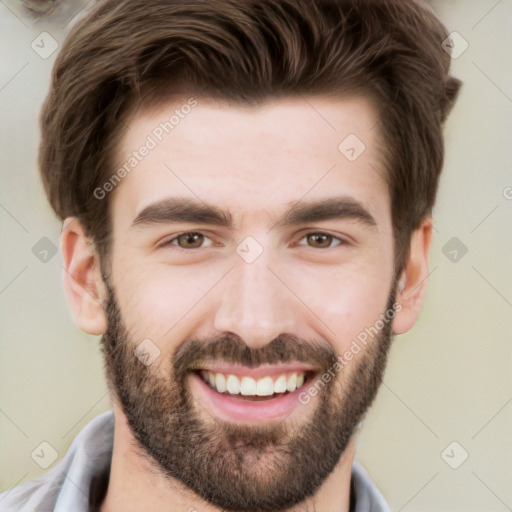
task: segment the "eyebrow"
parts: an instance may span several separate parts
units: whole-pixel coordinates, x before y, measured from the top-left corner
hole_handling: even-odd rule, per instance
[[[197,224],[212,225],[228,228],[233,228],[233,218],[230,212],[204,202],[189,198],[171,197],[160,200],[145,207],[132,222],[131,227],[139,227],[167,223],[188,222]],[[299,201],[292,203],[288,210],[281,216],[273,226],[280,228],[314,222],[330,220],[356,220],[367,227],[378,231],[378,223],[372,214],[361,202],[350,196],[337,196],[309,201]]]

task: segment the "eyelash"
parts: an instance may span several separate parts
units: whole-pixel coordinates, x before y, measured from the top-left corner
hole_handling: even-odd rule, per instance
[[[206,234],[199,231],[191,231],[189,232],[183,232],[178,234],[172,238],[160,244],[160,247],[172,246],[173,248],[186,253],[196,252],[203,247],[196,248],[192,249],[186,249],[172,243],[180,237],[184,235],[193,234],[199,234],[209,239],[210,238]],[[350,244],[345,240],[325,232],[319,231],[311,231],[303,235],[300,240],[301,240],[310,235],[320,235],[332,237],[333,240],[337,240],[341,242],[333,247],[319,248],[319,250],[334,249],[332,248]]]

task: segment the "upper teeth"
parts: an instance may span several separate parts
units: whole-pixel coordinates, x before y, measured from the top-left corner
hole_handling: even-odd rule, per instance
[[[201,375],[204,381],[208,383],[213,388],[222,393],[226,392],[233,395],[238,394],[245,396],[269,396],[275,393],[284,393],[287,391],[291,392],[302,386],[305,376],[305,372],[295,372],[287,374],[280,374],[275,380],[270,376],[265,376],[256,380],[251,377],[245,376],[241,378],[232,374],[225,374],[208,371],[201,371]]]

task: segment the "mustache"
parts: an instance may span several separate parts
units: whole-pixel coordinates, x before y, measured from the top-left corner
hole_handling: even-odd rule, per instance
[[[337,354],[329,343],[318,339],[304,340],[296,336],[289,334],[280,335],[264,346],[254,348],[245,343],[238,335],[227,333],[221,336],[208,338],[204,340],[194,339],[186,341],[179,346],[173,356],[173,366],[176,376],[183,376],[187,373],[199,369],[208,362],[219,361],[238,365],[242,365],[252,368],[265,364],[274,364],[296,362],[307,364],[319,371],[325,371],[333,365],[337,359]]]

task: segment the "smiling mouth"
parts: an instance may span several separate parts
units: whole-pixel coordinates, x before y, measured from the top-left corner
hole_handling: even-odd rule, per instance
[[[242,376],[227,372],[219,372],[207,370],[197,370],[196,372],[207,385],[218,393],[227,396],[247,401],[267,401],[287,395],[296,391],[305,385],[305,383],[310,381],[315,372],[310,370],[303,370],[275,372],[271,375],[262,375],[257,378],[246,375]]]

